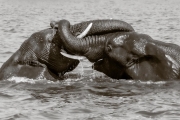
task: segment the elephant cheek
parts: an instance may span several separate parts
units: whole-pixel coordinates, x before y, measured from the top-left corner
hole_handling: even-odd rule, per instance
[[[103,67],[104,65],[102,60],[95,62],[92,67],[93,69],[101,72],[105,72],[104,71]]]
[[[126,51],[122,50],[115,49],[110,52],[108,52],[109,57],[114,60],[116,61],[121,65],[125,66],[127,62],[128,54]]]
[[[111,73],[111,72],[113,65],[111,66],[108,60],[104,59],[106,60],[102,59],[104,60],[100,60],[95,63],[94,62],[93,68],[98,71],[103,73],[107,75],[110,76],[112,75],[110,75]]]

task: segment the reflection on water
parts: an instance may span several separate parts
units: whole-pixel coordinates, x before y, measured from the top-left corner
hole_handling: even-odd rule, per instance
[[[47,80],[40,79],[34,80],[25,78],[15,77],[0,82],[0,119],[19,119],[42,120],[47,119],[51,120],[56,119],[62,119],[83,120],[90,119],[101,120],[138,119],[159,119],[164,120],[175,119],[179,119],[180,107],[179,97],[180,95],[180,81],[160,81],[156,82],[152,81],[117,80],[111,79],[102,74],[91,69],[91,63],[85,60],[73,72],[66,74],[66,80],[62,81],[54,82]],[[65,19],[69,20],[72,24],[83,21],[97,19],[108,19],[110,18],[123,20],[131,24],[137,32],[148,34],[155,39],[179,44],[180,18],[179,14],[180,10],[179,6],[180,2],[179,0],[135,0],[97,0],[70,0],[66,1],[62,0],[30,0],[0,0],[0,40],[0,66],[18,49],[22,42],[26,39],[33,33],[49,27],[50,20],[56,20]]]

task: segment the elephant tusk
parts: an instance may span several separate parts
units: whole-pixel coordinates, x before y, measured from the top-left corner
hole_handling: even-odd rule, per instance
[[[77,38],[82,38],[87,35],[87,34],[91,28],[92,27],[92,23],[90,23],[86,29],[79,35],[78,34]]]
[[[62,49],[60,53],[64,56],[69,58],[74,59],[83,60],[87,58],[83,56],[72,55],[68,54],[67,53],[66,51]],[[79,35],[78,34],[77,38],[84,38],[82,37],[86,36],[87,32],[88,33],[92,26],[92,23],[90,23],[86,29]]]
[[[83,56],[71,55],[64,52],[60,52],[63,56],[73,59],[83,60],[87,58]]]

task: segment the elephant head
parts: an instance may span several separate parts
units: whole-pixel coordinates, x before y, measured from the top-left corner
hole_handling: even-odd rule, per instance
[[[124,67],[125,67],[124,72],[128,75],[133,79],[150,80],[159,80],[178,79],[179,77],[179,64],[169,55],[162,49],[157,45],[153,43],[153,39],[147,35],[143,34],[139,34],[135,32],[129,32],[127,33],[115,33],[114,36],[109,37],[105,46],[106,55]],[[140,52],[139,51],[144,54],[136,54],[136,53]]]
[[[35,79],[42,75],[44,77],[47,79],[52,80],[62,79],[62,75],[67,72],[72,70],[78,65],[79,61],[74,59],[68,58],[60,54],[60,51],[62,47],[59,35],[55,33],[58,30],[50,29],[46,29],[32,34],[28,39],[24,41],[18,50],[4,63],[0,69],[0,79],[6,79],[13,76],[24,77]]]

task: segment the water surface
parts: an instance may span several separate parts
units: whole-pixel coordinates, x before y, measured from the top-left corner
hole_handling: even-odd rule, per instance
[[[179,119],[180,113],[180,104],[179,100],[180,96],[180,81],[162,81],[154,82],[153,81],[116,80],[109,78],[103,74],[92,70],[91,67],[91,63],[85,60],[71,73],[67,74],[67,77],[64,81],[52,82],[48,80],[39,79],[35,80],[18,77],[13,77],[0,82],[0,119],[7,120],[53,120],[57,119],[68,120],[117,120],[121,119],[130,120],[148,120],[155,119],[162,120]],[[110,18],[123,20],[131,24],[137,32],[147,34],[157,40],[174,43],[180,45],[179,39],[180,37],[179,30],[180,32],[180,1],[178,0],[105,0],[44,0],[0,0],[0,66],[20,47],[21,43],[29,37],[33,33],[48,28],[51,20],[67,19],[73,24],[84,21],[98,19],[110,19]]]

